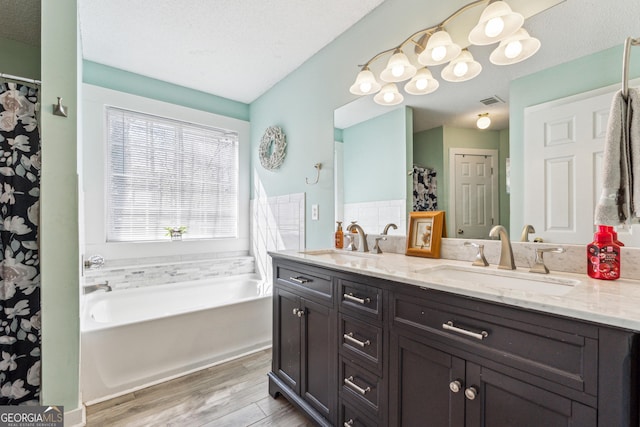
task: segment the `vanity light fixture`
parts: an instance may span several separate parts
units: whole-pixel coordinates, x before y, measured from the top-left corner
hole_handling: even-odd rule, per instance
[[[489,113],[481,113],[483,114],[478,114],[478,118],[476,122],[476,124],[478,128],[483,130],[488,128],[491,124],[491,120],[489,116]]]
[[[494,65],[509,65],[525,60],[537,52],[541,46],[539,40],[532,37],[522,27],[525,18],[520,14],[511,10],[508,4],[501,0],[475,0],[462,7],[438,24],[415,32],[397,46],[378,53],[362,65],[354,83],[350,88],[351,93],[361,96],[376,93],[374,101],[382,105],[397,105],[404,100],[395,83],[410,80],[403,86],[406,92],[413,95],[423,95],[434,92],[440,85],[429,69],[417,67],[417,64],[431,67],[449,63],[441,70],[441,77],[450,82],[464,82],[477,76],[482,70],[481,64],[473,59],[471,52],[466,48],[455,43],[445,28],[450,23],[465,12],[481,5],[486,5],[477,23],[468,34],[468,42],[474,45],[485,45],[501,42],[489,58]],[[371,71],[370,66],[391,54],[385,67],[376,80],[376,75]],[[415,49],[405,49],[410,44],[415,45]]]
[[[397,87],[395,83],[386,83],[381,89],[374,97],[375,102],[381,105],[385,105],[390,106],[399,104],[404,101],[404,97],[399,92]]]
[[[531,37],[525,29],[521,28],[514,34],[501,41],[498,47],[491,53],[490,58],[491,63],[498,65],[508,65],[520,62],[534,55],[539,49],[541,45],[540,41],[536,38]]]
[[[439,86],[439,82],[434,78],[429,70],[425,67],[417,71],[416,75],[404,86],[404,90],[408,93],[414,95],[422,95],[430,93],[436,90]]]

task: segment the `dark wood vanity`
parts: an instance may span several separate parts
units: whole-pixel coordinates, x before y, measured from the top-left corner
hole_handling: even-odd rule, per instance
[[[638,426],[638,404],[639,338],[636,332],[496,303],[360,274],[322,267],[272,254],[274,260],[273,321],[273,363],[269,378],[269,392],[274,397],[283,395],[317,424],[325,426],[478,426],[497,427],[580,426]]]

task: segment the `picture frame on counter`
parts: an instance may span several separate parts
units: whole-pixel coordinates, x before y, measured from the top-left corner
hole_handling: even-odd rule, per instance
[[[406,255],[434,258],[440,258],[441,240],[442,240],[445,221],[445,211],[425,211],[423,212],[410,212],[409,217],[409,223],[407,241]]]

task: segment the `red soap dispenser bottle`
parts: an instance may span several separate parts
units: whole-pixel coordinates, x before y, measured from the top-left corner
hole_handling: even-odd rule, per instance
[[[614,280],[620,278],[620,246],[614,242],[613,236],[607,226],[599,225],[599,229],[594,235],[594,241],[587,246],[587,272],[589,276],[596,279],[609,280]]]

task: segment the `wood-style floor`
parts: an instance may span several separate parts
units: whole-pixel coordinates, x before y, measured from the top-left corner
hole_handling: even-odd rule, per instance
[[[209,427],[278,426],[289,427],[314,425],[283,398],[273,399],[268,393],[267,375],[271,366],[271,350],[265,350],[257,353],[116,398],[87,407],[87,427],[149,427],[164,426],[197,427],[204,426]]]

